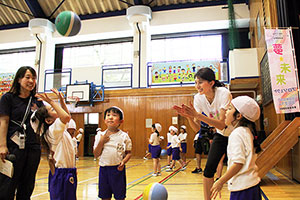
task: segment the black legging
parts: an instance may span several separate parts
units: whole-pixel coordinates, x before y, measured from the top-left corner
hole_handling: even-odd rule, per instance
[[[207,178],[213,178],[220,160],[221,160],[222,156],[226,153],[227,149],[228,141],[228,137],[226,137],[218,133],[215,133],[214,135],[212,144],[211,144],[207,159],[206,165],[204,171],[204,176]]]
[[[8,178],[8,177],[1,174],[0,178],[1,182],[6,182],[6,188],[2,189],[7,191],[1,191],[0,200],[4,199],[7,200],[13,200],[15,195],[15,191],[17,188],[16,200],[29,200],[32,193],[34,189],[35,183],[35,177],[38,167],[40,160],[41,153],[41,149],[36,148],[34,149],[28,147],[21,151],[18,147],[13,147],[9,149],[10,154],[14,154],[16,156],[16,160],[14,162],[14,174],[12,179]]]

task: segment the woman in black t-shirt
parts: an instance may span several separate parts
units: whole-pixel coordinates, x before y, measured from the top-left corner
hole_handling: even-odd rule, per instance
[[[13,163],[14,169],[14,173],[12,179],[0,173],[0,199],[14,199],[15,194],[17,199],[29,199],[33,191],[35,182],[35,177],[38,167],[40,161],[41,151],[40,145],[30,124],[30,117],[33,110],[43,105],[43,103],[38,101],[36,97],[34,96],[36,92],[36,72],[32,67],[27,66],[19,68],[14,79],[11,89],[1,97],[0,102],[0,162],[6,161],[3,159],[10,157]],[[10,154],[15,156],[6,156]]]

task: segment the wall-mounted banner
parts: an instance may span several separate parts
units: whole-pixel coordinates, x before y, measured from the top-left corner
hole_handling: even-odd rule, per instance
[[[152,85],[159,84],[171,84],[190,83],[194,83],[194,76],[197,71],[201,68],[208,67],[212,69],[215,73],[217,81],[221,79],[221,62],[219,61],[169,61],[167,62],[158,62],[148,63],[148,67],[151,67],[150,76],[151,74],[151,83]]]
[[[8,92],[12,85],[13,80],[15,75],[14,73],[0,73],[0,95],[1,97],[4,93]]]
[[[298,76],[296,72],[296,63],[292,43],[293,43],[291,29],[265,29],[265,38],[267,46],[267,50],[268,56],[270,73],[272,89],[273,99],[276,113],[288,113],[299,112],[299,98],[298,89],[299,87]]]

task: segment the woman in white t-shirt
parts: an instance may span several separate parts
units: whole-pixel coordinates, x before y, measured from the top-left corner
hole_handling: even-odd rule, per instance
[[[226,128],[225,121],[225,114],[228,107],[232,98],[230,91],[224,87],[224,84],[215,79],[215,74],[213,70],[209,68],[201,68],[195,75],[195,88],[199,91],[194,97],[194,105],[187,105],[183,104],[180,106],[174,106],[173,108],[181,115],[187,118],[191,127],[192,127],[194,131],[198,131],[200,129],[200,125],[201,121],[210,125],[211,126],[216,128],[216,132],[214,135],[213,141],[210,148],[204,172],[203,182],[204,198],[205,200],[209,200],[211,192],[210,191],[214,181],[214,175],[216,171],[219,161],[226,151],[227,146],[228,142],[228,135],[224,135],[222,130]],[[202,112],[205,114],[204,116]]]

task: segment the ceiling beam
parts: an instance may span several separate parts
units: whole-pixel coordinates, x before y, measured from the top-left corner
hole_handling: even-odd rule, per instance
[[[47,18],[46,14],[45,14],[40,5],[38,2],[38,0],[25,0],[26,3],[30,10],[36,19],[37,18]]]

